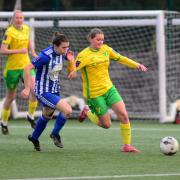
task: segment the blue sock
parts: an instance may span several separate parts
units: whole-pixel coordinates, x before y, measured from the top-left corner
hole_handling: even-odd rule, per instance
[[[67,119],[65,118],[61,112],[58,114],[58,115],[54,125],[54,127],[51,133],[51,134],[55,135],[59,135],[60,130],[62,129],[65,124]]]
[[[46,127],[47,123],[48,123],[49,119],[48,119],[42,115],[41,115],[37,121],[36,127],[32,134],[32,137],[37,140],[38,140],[38,139]]]

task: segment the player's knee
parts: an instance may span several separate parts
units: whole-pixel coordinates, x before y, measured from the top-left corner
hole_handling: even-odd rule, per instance
[[[128,114],[126,113],[121,113],[118,117],[118,118],[120,121],[120,122],[125,124],[129,122]]]
[[[66,109],[63,111],[63,112],[66,117],[70,117],[72,113],[72,108],[71,107]]]
[[[121,123],[125,124],[129,123],[129,119],[127,118],[121,118],[120,121]]]
[[[7,98],[6,96],[6,101],[9,101],[7,102],[12,103],[15,98],[15,96],[8,96]]]
[[[53,113],[45,112],[43,112],[43,116],[48,119],[49,119],[49,120],[53,118]]]
[[[103,123],[102,126],[104,129],[109,129],[110,128],[112,123],[111,122],[110,120],[109,122]]]

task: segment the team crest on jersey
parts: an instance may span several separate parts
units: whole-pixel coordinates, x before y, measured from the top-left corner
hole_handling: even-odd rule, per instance
[[[108,52],[104,52],[104,56],[108,57],[106,56],[108,56]]]
[[[76,61],[76,67],[78,67],[79,66],[81,62],[80,61]]]

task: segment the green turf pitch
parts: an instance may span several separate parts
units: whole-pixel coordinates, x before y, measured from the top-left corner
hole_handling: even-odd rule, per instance
[[[42,152],[35,152],[30,141],[29,143],[26,136],[32,132],[27,121],[21,120],[11,120],[9,123],[10,135],[6,136],[0,134],[0,179],[28,179],[33,180],[34,178],[39,179],[53,180],[78,179],[104,179],[139,180],[143,179],[150,180],[180,180],[180,152],[173,156],[166,156],[160,153],[159,148],[160,139],[163,137],[168,135],[176,137],[180,141],[180,126],[172,124],[161,124],[150,122],[132,122],[133,144],[140,149],[143,153],[135,154],[129,154],[120,152],[121,142],[119,135],[118,122],[113,122],[112,127],[107,130],[100,128],[89,122],[80,123],[75,120],[69,120],[62,131],[62,138],[64,145],[64,149],[58,149],[54,145],[49,137],[49,134],[53,126],[53,121],[49,122],[47,128],[40,138],[40,142],[42,146]]]

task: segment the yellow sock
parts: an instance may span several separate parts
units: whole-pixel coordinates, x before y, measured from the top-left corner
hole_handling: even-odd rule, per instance
[[[10,114],[10,109],[4,109],[3,107],[2,114],[2,121],[7,124]]]
[[[131,127],[130,123],[126,124],[120,124],[120,128],[122,137],[122,140],[123,144],[127,144],[130,145],[131,143]]]
[[[33,116],[36,110],[38,102],[36,101],[31,101],[29,100],[28,110],[28,114],[31,116]]]
[[[94,113],[93,113],[89,110],[87,113],[87,115],[90,121],[97,125],[98,125],[99,121],[99,120],[98,116]]]

